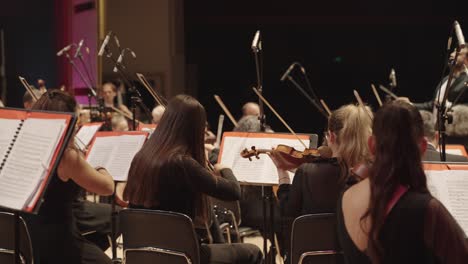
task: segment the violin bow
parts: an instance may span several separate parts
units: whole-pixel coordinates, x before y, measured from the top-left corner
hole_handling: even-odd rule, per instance
[[[386,93],[387,94],[394,99],[398,99],[398,96],[396,95],[387,88],[382,85],[379,85],[379,89]]]
[[[382,101],[374,84],[371,84],[371,87],[374,94],[377,100],[380,107],[383,105],[382,102]]]
[[[149,83],[144,75],[140,73],[136,73],[136,75],[140,82],[147,90],[152,96],[158,104],[163,106],[166,107],[166,104],[165,104],[162,96],[158,95],[156,91],[152,89],[150,83]]]
[[[327,113],[328,115],[329,118],[332,113],[330,109],[323,99],[320,99],[320,102],[323,107]]]
[[[36,95],[33,91],[34,87],[33,89],[26,80],[26,79],[20,76],[18,76],[18,77],[20,81],[27,91],[32,97],[35,102],[36,100],[37,102],[38,98]]]
[[[229,110],[223,102],[220,96],[216,95],[214,95],[214,97],[217,102],[228,117],[232,123],[233,123],[236,128],[238,124],[235,119]]]
[[[260,93],[254,86],[253,89],[254,91],[257,95],[268,107],[276,116],[290,132],[292,134],[296,137],[306,150],[308,148],[306,145],[292,129],[286,122],[277,112],[273,107]]]
[[[129,115],[123,111],[113,106],[110,106],[111,109],[116,112],[127,118],[131,120],[133,119],[132,116]],[[136,119],[135,120],[136,122],[141,123],[143,123],[140,120]]]
[[[353,93],[355,97],[358,102],[359,106],[365,107],[365,106],[362,99],[359,94],[356,90],[353,90]]]
[[[222,133],[224,120],[224,115],[221,114],[220,116],[219,114],[218,125],[216,138],[215,147],[219,147],[221,142]]]
[[[363,101],[361,97],[357,91],[355,90],[353,90],[354,95],[356,99],[358,102],[359,106],[363,108],[363,110],[367,113],[371,120],[373,119],[373,117],[371,113],[371,112],[366,109],[366,106]]]

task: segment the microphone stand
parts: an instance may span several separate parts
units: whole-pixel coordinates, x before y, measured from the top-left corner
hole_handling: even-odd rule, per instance
[[[315,99],[311,98],[309,94],[298,84],[292,76],[288,75],[287,78],[308,100],[319,112],[321,114],[326,118],[328,118],[328,116],[327,114],[322,107],[318,104],[317,99]],[[315,94],[314,98],[316,96]]]
[[[88,88],[88,102],[90,109],[90,114],[92,110],[91,107],[91,98],[94,97],[95,97],[99,105],[98,110],[100,113],[102,110],[102,106],[101,108],[100,102],[103,101],[99,99],[96,93],[96,92],[92,86],[92,84],[87,80],[86,79],[83,73],[77,66],[74,61],[70,56],[68,52],[65,52],[65,56],[68,60],[72,67],[78,74],[78,75],[83,82]]]
[[[438,118],[437,116],[438,124],[439,140],[439,144],[441,151],[441,161],[446,162],[446,127],[445,122],[447,121],[451,123],[452,119],[447,112],[447,104],[449,91],[451,87],[452,82],[454,75],[457,59],[462,48],[457,47],[455,57],[451,64],[450,71],[447,81],[445,92],[442,98],[442,102],[438,101],[436,106],[438,111]],[[440,89],[438,97],[440,98]]]
[[[265,261],[266,264],[270,263],[273,264],[275,263],[276,255],[277,250],[275,245],[274,218],[274,201],[273,186],[267,186],[270,188],[265,188],[266,186],[262,185],[263,213],[263,249]],[[258,31],[259,38],[256,46],[252,46],[252,50],[254,54],[255,63],[256,69],[257,85],[257,89],[261,96],[263,92],[263,68],[262,45],[261,37]],[[266,119],[263,102],[259,97],[258,101],[260,112],[259,120],[261,132],[265,132],[267,128]],[[268,237],[270,240],[270,250],[268,255],[267,242]],[[267,209],[269,205],[269,211],[270,223],[268,223]]]

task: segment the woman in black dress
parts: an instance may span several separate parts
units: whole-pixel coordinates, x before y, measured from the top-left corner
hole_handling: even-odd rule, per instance
[[[158,128],[133,159],[129,172],[127,184],[124,193],[124,198],[129,201],[131,208],[137,208],[172,211],[186,214],[196,222],[205,220],[209,212],[205,200],[207,195],[224,200],[238,200],[240,196],[240,187],[231,169],[215,164],[214,173],[207,170],[207,160],[204,149],[204,135],[206,119],[206,114],[202,105],[192,97],[185,95],[180,95],[173,98],[169,103],[159,123]],[[263,258],[258,247],[248,244],[215,244],[213,245],[201,245],[201,263],[260,263]]]
[[[339,200],[338,213],[338,234],[347,263],[468,263],[468,243],[462,230],[444,206],[429,193],[421,160],[421,155],[426,150],[427,142],[423,135],[423,123],[420,115],[416,108],[404,102],[394,102],[385,105],[377,111],[373,124],[373,136],[369,138],[369,148],[374,156],[374,161],[369,170],[368,178],[348,189]]]
[[[82,238],[76,226],[72,211],[72,204],[79,194],[81,187],[91,192],[103,195],[109,195],[113,193],[114,187],[113,179],[104,168],[92,168],[85,160],[83,156],[74,145],[74,140],[70,140],[70,144],[65,151],[56,172],[52,177],[44,195],[44,202],[41,206],[38,215],[24,215],[31,235],[36,263],[58,264],[67,263],[111,263],[110,259],[96,246]],[[46,110],[60,112],[77,112],[77,105],[75,99],[66,93],[57,90],[53,90],[45,93],[34,105],[32,109],[39,110]],[[38,133],[47,133],[47,131],[38,131]]]
[[[372,114],[370,109],[350,104],[341,107],[333,112],[330,116],[328,122],[328,127],[326,135],[327,144],[333,152],[333,158],[328,160],[320,161],[309,163],[305,163],[298,168],[295,173],[292,184],[289,176],[286,170],[295,168],[283,162],[280,156],[274,152],[270,155],[278,169],[279,183],[280,185],[277,194],[280,201],[280,205],[282,216],[291,217],[297,217],[304,214],[321,213],[334,213],[336,208],[336,203],[339,196],[345,186],[355,183],[358,179],[349,177],[349,169],[360,164],[370,161],[370,155],[367,145],[367,139],[371,134]]]

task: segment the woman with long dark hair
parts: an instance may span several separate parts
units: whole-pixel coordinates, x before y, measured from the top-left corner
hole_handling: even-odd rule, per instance
[[[88,164],[79,150],[75,146],[73,138],[63,154],[56,172],[52,177],[44,195],[44,202],[41,206],[38,215],[24,215],[32,237],[35,259],[37,263],[111,263],[111,260],[98,247],[84,239],[79,233],[72,210],[72,204],[79,195],[81,188],[100,195],[109,195],[113,193],[114,187],[113,179],[104,168],[93,168]],[[49,90],[41,96],[39,100],[33,105],[32,110],[43,110],[73,113],[77,113],[77,104],[74,98],[68,94],[59,90]]]
[[[339,200],[338,215],[338,232],[342,248],[348,263],[468,263],[468,244],[463,232],[454,219],[442,204],[429,193],[421,160],[421,156],[426,149],[427,143],[424,137],[422,119],[416,108],[409,104],[397,101],[383,106],[376,113],[373,124],[373,133],[368,142],[370,150],[374,156],[374,161],[369,171],[369,177],[347,190]]]
[[[196,222],[206,219],[209,214],[206,201],[207,195],[224,200],[238,200],[240,196],[240,187],[231,169],[215,164],[214,173],[207,170],[207,161],[204,149],[204,138],[206,115],[204,108],[196,99],[186,95],[178,95],[170,101],[158,125],[157,129],[151,137],[144,145],[132,161],[124,194],[124,198],[129,201],[130,207],[148,209],[173,211],[185,214],[192,218]],[[262,258],[260,250],[256,246],[247,244],[218,244],[214,245],[201,245],[201,263],[260,263]]]

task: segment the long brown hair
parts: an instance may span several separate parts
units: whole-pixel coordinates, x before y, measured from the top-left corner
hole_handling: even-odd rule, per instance
[[[339,157],[338,159],[342,168],[342,182],[348,174],[347,168],[350,168],[364,162],[369,162],[371,156],[368,148],[367,141],[371,134],[372,118],[372,114],[371,109],[349,104],[343,106],[331,113],[328,122],[328,130],[336,134],[337,151],[336,151]]]
[[[72,96],[67,93],[60,90],[50,90],[45,93],[36,101],[32,107],[32,109],[37,110],[44,110],[60,112],[75,112],[77,108],[77,103],[73,96]]]
[[[374,162],[370,170],[370,201],[368,209],[361,219],[361,223],[364,223],[365,218],[369,218],[371,225],[369,232],[368,253],[373,263],[381,263],[383,254],[383,249],[379,242],[379,235],[385,219],[387,206],[399,185],[407,186],[413,191],[428,193],[425,174],[421,162],[421,152],[419,144],[424,137],[423,124],[421,116],[415,107],[405,102],[396,101],[385,105],[378,110],[375,116],[373,124],[373,133],[375,140],[375,157]]]
[[[191,157],[203,166],[207,165],[204,150],[204,134],[206,119],[206,114],[204,108],[197,100],[190,96],[186,95],[178,95],[170,101],[159,123],[157,128],[149,140],[144,144],[142,148],[135,156],[130,167],[127,184],[124,193],[124,198],[133,204],[148,207],[158,206],[159,202],[157,198],[159,191],[159,178],[175,172],[165,164],[183,156]]]

